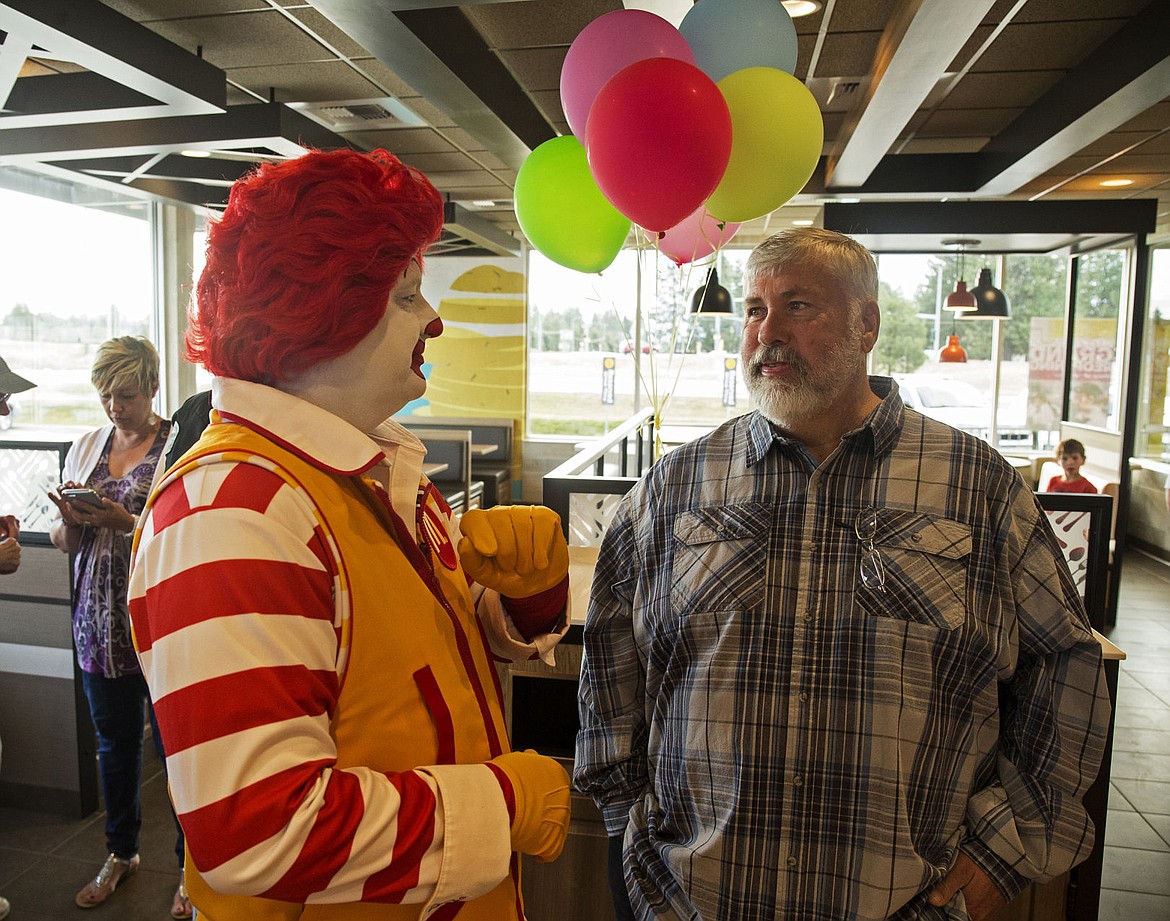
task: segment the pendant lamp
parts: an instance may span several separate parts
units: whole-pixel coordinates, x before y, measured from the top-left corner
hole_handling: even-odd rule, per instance
[[[709,270],[706,282],[695,291],[692,297],[690,312],[697,314],[733,314],[733,306],[731,294],[726,288],[720,285],[716,269],[713,267]]]
[[[1010,319],[1011,315],[1009,302],[1003,291],[995,287],[992,283],[991,271],[988,267],[980,270],[977,286],[969,293],[974,296],[976,304],[976,310],[962,314],[964,319]]]
[[[974,311],[977,307],[975,296],[967,289],[966,282],[961,279],[956,282],[956,289],[948,295],[944,305],[946,309],[960,311]]]
[[[937,360],[941,363],[964,363],[968,361],[966,350],[960,345],[958,334],[950,334],[947,343],[939,352]]]
[[[955,290],[948,295],[944,304],[945,309],[956,311],[964,311],[975,310],[977,306],[975,298],[972,293],[968,291],[964,278],[965,258],[965,250],[968,245],[978,245],[981,240],[962,238],[943,240],[942,244],[946,246],[959,246],[959,265]]]

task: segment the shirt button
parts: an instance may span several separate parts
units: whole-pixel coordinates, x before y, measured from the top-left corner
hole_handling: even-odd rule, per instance
[[[792,867],[796,867],[798,862],[796,857],[790,855],[786,860],[787,866]]]
[[[810,553],[816,553],[818,546],[815,541],[810,540],[806,542],[806,550]]]
[[[804,622],[811,622],[814,620],[815,614],[811,611],[806,611],[803,616]]]
[[[798,697],[801,702],[807,702],[809,695],[805,692],[800,692]]]
[[[794,777],[792,782],[794,786],[799,787],[803,785],[803,778],[800,774]]]
[[[916,532],[911,535],[911,540],[916,543],[921,542],[921,535]]]

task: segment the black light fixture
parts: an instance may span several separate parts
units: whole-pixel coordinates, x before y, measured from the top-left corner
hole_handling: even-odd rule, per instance
[[[706,282],[695,291],[692,297],[690,312],[697,314],[733,314],[733,302],[730,292],[724,287],[720,285],[716,269],[713,267],[709,270]]]
[[[980,272],[977,286],[969,292],[975,297],[976,307],[974,311],[966,312],[961,315],[961,319],[1011,319],[1010,303],[1003,291],[995,287],[992,283],[991,270],[985,267]]]

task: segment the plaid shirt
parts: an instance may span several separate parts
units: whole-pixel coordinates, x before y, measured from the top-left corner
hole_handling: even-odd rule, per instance
[[[800,445],[781,436],[755,412],[665,456],[624,499],[600,549],[585,633],[575,783],[599,803],[610,835],[625,833],[625,874],[635,913],[642,918],[799,919],[965,918],[960,895],[946,910],[926,905],[925,892],[943,876],[961,846],[1010,899],[1030,881],[1054,878],[1088,855],[1094,831],[1080,800],[1097,773],[1110,713],[1100,651],[1056,541],[1029,489],[990,445],[903,408],[892,380],[870,379],[882,403],[819,467]],[[858,576],[864,548],[854,527],[860,512],[877,508],[874,546],[884,562],[885,586],[867,589]]]

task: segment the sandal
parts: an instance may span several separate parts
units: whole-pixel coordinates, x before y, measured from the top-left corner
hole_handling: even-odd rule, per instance
[[[121,859],[111,852],[96,877],[77,893],[74,901],[78,907],[86,909],[96,907],[106,901],[123,879],[133,874],[139,868],[140,858],[137,854],[128,859]]]
[[[179,884],[174,896],[171,908],[171,916],[179,921],[185,921],[185,919],[191,919],[193,915],[192,905],[185,884],[185,874],[181,870]]]

